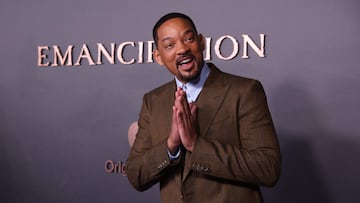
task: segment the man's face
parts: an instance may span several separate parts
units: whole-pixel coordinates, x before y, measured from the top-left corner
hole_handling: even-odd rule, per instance
[[[203,36],[200,34],[196,34],[194,29],[191,25],[186,19],[180,18],[174,18],[165,22],[161,25],[157,31],[158,40],[157,44],[157,48],[154,52],[155,59],[160,65],[164,66],[174,75],[181,81],[185,83],[190,81],[196,78],[200,73],[204,62],[203,58],[204,42]]]

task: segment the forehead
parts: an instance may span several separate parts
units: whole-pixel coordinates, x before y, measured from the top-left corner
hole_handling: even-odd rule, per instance
[[[166,21],[159,27],[157,33],[159,38],[161,38],[165,36],[163,35],[168,35],[172,33],[186,33],[190,31],[195,33],[194,29],[189,21],[183,18],[174,18]]]

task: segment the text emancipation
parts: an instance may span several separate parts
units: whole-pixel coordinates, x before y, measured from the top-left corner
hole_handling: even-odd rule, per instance
[[[81,49],[76,52],[75,45],[68,45],[65,49],[57,45],[49,46],[38,46],[38,55],[37,66],[42,67],[73,66],[81,66],[82,62],[86,60],[89,65],[101,65],[105,63],[114,64],[119,63],[129,65],[137,63],[139,64],[146,63],[154,63],[152,53],[154,49],[154,41],[146,41],[148,42],[141,41],[137,42],[129,41],[118,44],[112,42],[108,48],[101,43],[97,43],[96,55],[92,54],[91,50],[87,44],[82,44]],[[234,37],[230,35],[224,35],[215,40],[209,37],[205,38],[206,47],[204,51],[204,59],[207,61],[212,59],[213,52],[215,53],[216,57],[222,60],[232,60],[241,53],[241,58],[245,59],[249,58],[248,48],[250,47],[258,57],[265,58],[265,34],[259,34],[258,46],[249,35],[244,34],[242,37],[242,44]],[[242,47],[242,53],[240,48],[240,47]]]

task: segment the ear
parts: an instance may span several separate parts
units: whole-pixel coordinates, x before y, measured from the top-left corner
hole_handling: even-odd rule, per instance
[[[203,51],[205,50],[205,39],[202,34],[200,34],[198,35],[199,39],[202,52]]]
[[[159,51],[156,49],[153,51],[153,55],[155,60],[159,65],[163,66],[164,65],[161,58]]]

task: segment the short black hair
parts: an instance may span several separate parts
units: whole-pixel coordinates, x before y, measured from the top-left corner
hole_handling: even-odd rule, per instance
[[[197,30],[195,25],[192,19],[188,16],[184,14],[176,12],[171,12],[173,13],[169,13],[160,18],[156,23],[153,28],[153,38],[155,42],[155,46],[157,46],[158,39],[157,32],[160,26],[167,21],[174,18],[182,18],[188,21],[189,21],[195,32],[197,35]]]

